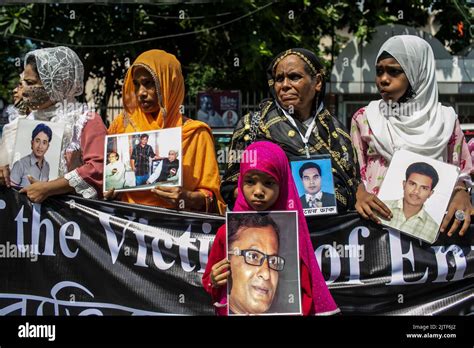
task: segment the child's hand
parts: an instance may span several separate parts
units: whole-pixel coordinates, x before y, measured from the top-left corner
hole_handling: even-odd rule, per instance
[[[210,277],[211,279],[212,287],[216,288],[218,287],[225,286],[227,283],[227,278],[230,274],[230,262],[226,259],[224,259],[219,262],[213,265]]]

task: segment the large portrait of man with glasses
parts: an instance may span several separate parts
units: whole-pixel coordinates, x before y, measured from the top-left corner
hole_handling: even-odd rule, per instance
[[[227,214],[228,255],[231,273],[228,283],[228,301],[229,315],[254,315],[267,314],[271,315],[284,314],[301,314],[299,271],[298,241],[296,212],[239,212]]]

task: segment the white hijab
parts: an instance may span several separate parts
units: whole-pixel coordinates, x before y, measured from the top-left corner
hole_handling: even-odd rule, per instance
[[[447,161],[447,144],[452,135],[457,116],[453,108],[443,106],[438,101],[438,88],[435,73],[435,60],[431,46],[424,40],[418,36],[406,35],[399,35],[388,39],[380,49],[376,60],[385,51],[394,57],[398,62],[406,75],[415,95],[407,101],[400,104],[398,114],[394,116],[393,109],[385,101],[381,100],[374,101],[369,104],[366,110],[369,125],[372,131],[371,139],[378,152],[385,158],[390,161],[395,151],[399,149],[404,149],[439,160]]]

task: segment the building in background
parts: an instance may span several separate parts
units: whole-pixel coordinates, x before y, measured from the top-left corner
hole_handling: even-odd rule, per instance
[[[401,25],[384,25],[376,28],[376,32],[369,43],[361,44],[356,39],[352,39],[335,59],[333,68],[331,73],[330,84],[327,88],[328,98],[327,104],[330,110],[349,128],[352,115],[359,109],[373,100],[380,99],[375,83],[375,59],[380,48],[386,40],[395,35],[418,35],[427,41],[432,47],[436,61],[436,75],[438,82],[440,102],[454,108],[458,114],[461,123],[474,123],[474,50],[472,46],[465,51],[465,55],[455,56],[451,55],[439,40],[425,31]]]

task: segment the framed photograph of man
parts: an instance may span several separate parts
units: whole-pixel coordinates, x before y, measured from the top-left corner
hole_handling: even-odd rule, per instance
[[[431,244],[436,241],[441,223],[450,200],[451,194],[459,176],[459,169],[455,166],[416,154],[406,150],[399,150],[394,155],[377,197],[390,209],[393,215],[391,219],[385,219],[379,216],[383,224],[413,237]]]
[[[290,211],[273,211],[271,212],[228,212],[226,217],[227,227],[227,253],[230,264],[231,273],[228,280],[228,315],[297,315],[302,313],[300,287],[298,236],[298,228],[297,213]]]
[[[309,159],[303,160],[297,159],[290,161],[292,173],[300,198],[305,216],[324,215],[337,214],[337,206],[335,194],[331,160],[329,156],[313,156]]]
[[[226,90],[222,91],[197,92],[197,104],[198,108],[197,115],[197,119],[206,123],[213,128],[234,128],[239,118],[241,110],[241,94],[239,90]]]
[[[10,179],[13,186],[20,187],[25,187],[30,185],[29,175],[35,180],[44,181],[49,181],[58,178],[61,158],[62,141],[65,128],[65,124],[61,123],[20,119],[18,125],[18,129],[15,142],[13,160],[11,164],[11,168]]]
[[[106,136],[104,159],[104,193],[114,188],[116,192],[151,189],[156,186],[182,186],[182,146],[181,127],[157,130]]]

